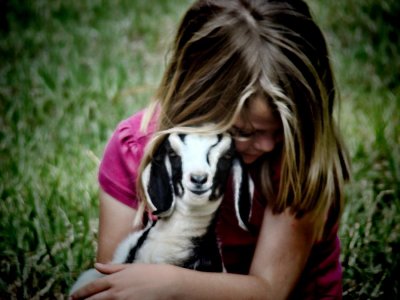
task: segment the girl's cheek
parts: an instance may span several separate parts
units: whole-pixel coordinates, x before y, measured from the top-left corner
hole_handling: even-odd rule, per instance
[[[243,154],[247,149],[248,147],[249,146],[245,144],[247,143],[239,142],[235,141],[235,146],[236,150],[239,154]]]

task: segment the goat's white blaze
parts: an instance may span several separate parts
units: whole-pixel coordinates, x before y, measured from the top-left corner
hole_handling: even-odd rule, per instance
[[[186,134],[182,140],[177,134],[171,134],[169,139],[172,149],[181,157],[182,169],[182,184],[186,192],[191,191],[191,192],[196,191],[210,194],[213,183],[213,179],[217,169],[218,160],[230,149],[232,140],[228,134],[221,134],[219,139],[216,135],[191,134],[187,135]],[[194,182],[193,178],[197,178],[200,182]]]

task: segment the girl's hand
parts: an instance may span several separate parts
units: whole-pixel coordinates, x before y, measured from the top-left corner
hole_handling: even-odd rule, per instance
[[[168,298],[174,294],[177,290],[177,286],[179,281],[175,281],[179,268],[173,266],[167,265],[135,264],[102,264],[96,263],[95,267],[99,272],[108,275],[96,280],[83,287],[71,295],[71,299],[149,299],[161,299]]]

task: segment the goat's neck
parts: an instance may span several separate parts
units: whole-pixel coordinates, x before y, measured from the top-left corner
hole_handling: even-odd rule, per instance
[[[184,227],[186,232],[192,233],[196,232],[200,235],[204,234],[207,229],[210,225],[220,204],[222,199],[218,199],[208,203],[206,204],[208,205],[192,207],[178,200],[174,212],[170,217],[161,219],[163,224],[164,222],[166,226],[161,226],[164,228],[170,227],[169,228],[177,226],[180,227]]]
[[[180,214],[182,218],[189,218],[191,219],[202,218],[210,216],[212,217],[215,214],[219,207],[221,203],[222,199],[219,199],[207,202],[207,204],[205,205],[191,205],[186,203],[180,199],[176,202],[176,205],[174,215],[175,213]]]

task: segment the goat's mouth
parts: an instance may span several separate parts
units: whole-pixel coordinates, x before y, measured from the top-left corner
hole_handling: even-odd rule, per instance
[[[209,191],[211,189],[189,189],[190,191],[191,192],[197,195],[201,195]]]

